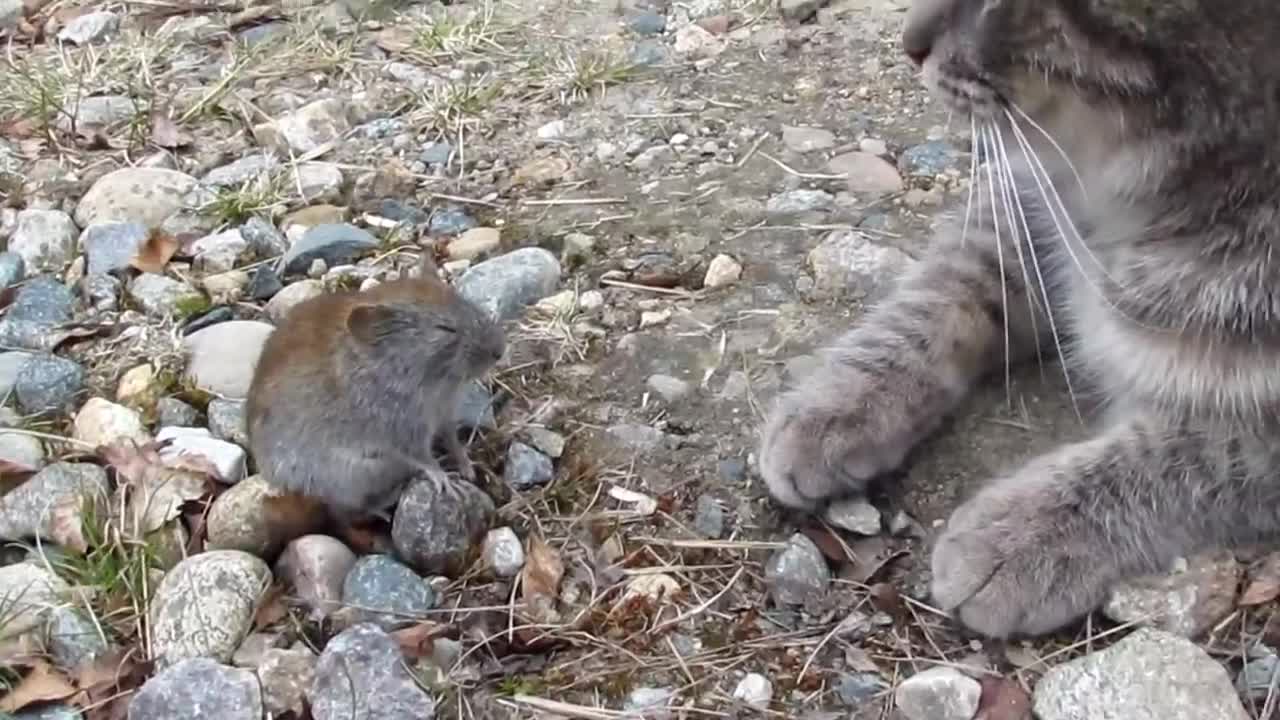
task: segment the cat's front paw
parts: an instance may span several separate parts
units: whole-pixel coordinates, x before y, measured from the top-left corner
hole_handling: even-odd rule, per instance
[[[913,445],[933,424],[932,420],[915,417],[899,393],[882,381],[871,380],[847,369],[839,370],[830,367],[817,370],[802,385],[781,395],[765,423],[758,458],[758,467],[772,497],[781,504],[798,510],[812,510],[831,498],[863,491],[868,480],[897,468]]]
[[[1102,532],[1093,532],[1067,485],[1071,480],[1060,476],[1027,477],[1023,474],[995,482],[954,511],[932,554],[932,593],[934,602],[973,631],[995,638],[1038,635],[1054,631],[1095,610],[1117,578],[1117,551]]]

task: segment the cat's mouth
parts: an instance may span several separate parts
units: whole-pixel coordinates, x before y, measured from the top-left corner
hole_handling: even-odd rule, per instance
[[[988,82],[975,74],[947,67],[940,63],[926,62],[923,68],[923,80],[930,92],[949,109],[957,113],[971,115],[979,120],[990,119],[1003,115],[1005,104],[1000,93]]]

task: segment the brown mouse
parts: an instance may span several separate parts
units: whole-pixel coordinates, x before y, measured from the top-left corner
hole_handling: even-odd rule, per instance
[[[462,477],[471,481],[476,476],[453,419],[464,384],[485,374],[501,358],[506,344],[501,326],[439,278],[428,251],[423,253],[420,277],[389,281],[368,290],[324,294],[296,305],[268,339],[255,369],[246,407],[250,448],[262,478],[276,489],[321,500],[335,519],[347,523],[360,516],[380,515],[396,501],[406,481],[417,472],[442,483],[447,477],[432,452],[433,440],[442,435],[447,452]]]

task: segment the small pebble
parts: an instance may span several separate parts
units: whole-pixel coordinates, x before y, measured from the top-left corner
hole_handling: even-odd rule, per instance
[[[773,695],[773,687],[771,682],[763,675],[756,673],[749,673],[740,681],[733,692],[733,698],[741,701],[754,708],[763,710],[768,708]]]
[[[934,667],[916,674],[901,682],[895,692],[895,703],[907,720],[971,720],[977,712],[983,688],[977,681],[950,667]]]
[[[514,577],[524,567],[525,559],[523,547],[518,537],[510,527],[503,527],[488,531],[482,546],[482,555],[485,565],[493,571],[496,576],[503,578]]]
[[[546,455],[523,443],[513,442],[508,448],[503,476],[507,484],[518,490],[526,490],[550,482],[554,475],[553,463]]]

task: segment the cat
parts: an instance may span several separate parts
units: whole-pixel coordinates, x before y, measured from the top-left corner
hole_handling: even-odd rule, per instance
[[[771,496],[782,505],[809,511],[903,465],[911,449],[940,425],[974,386],[1038,356],[1059,361],[1074,394],[1102,400],[1089,439],[1061,446],[988,482],[954,511],[931,549],[931,594],[936,605],[974,632],[994,638],[1041,635],[1063,628],[1098,608],[1118,581],[1167,570],[1175,558],[1213,547],[1280,541],[1280,254],[1280,131],[1280,15],[1270,0],[916,0],[907,14],[901,43],[933,97],[970,125],[974,143],[969,203],[940,226],[927,252],[855,326],[820,352],[818,366],[780,393],[762,428],[757,464]]]

